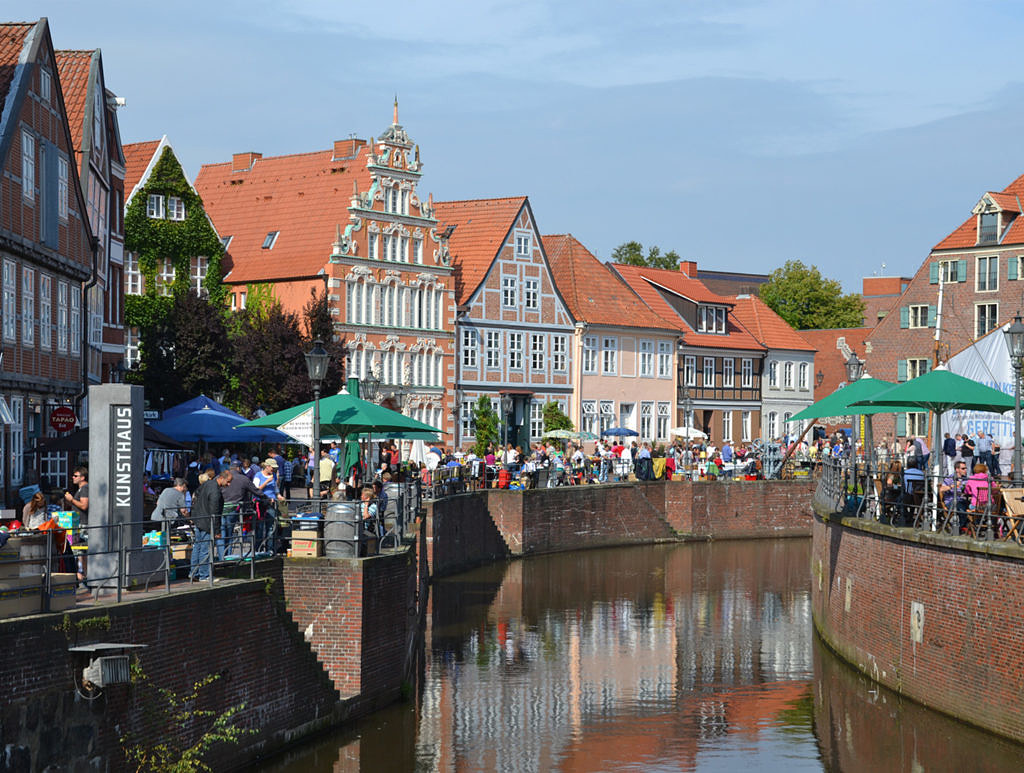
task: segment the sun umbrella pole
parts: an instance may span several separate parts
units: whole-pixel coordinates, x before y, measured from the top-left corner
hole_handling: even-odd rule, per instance
[[[932,512],[931,515],[931,530],[936,532],[937,526],[938,504],[939,492],[941,455],[941,442],[940,438],[941,432],[941,414],[937,410],[934,414],[933,434],[931,450],[931,457],[933,461]]]
[[[791,444],[787,449],[779,466],[780,474],[786,463],[792,455],[796,448],[802,443],[804,438],[814,425],[814,424],[817,419],[811,419],[795,443]]]

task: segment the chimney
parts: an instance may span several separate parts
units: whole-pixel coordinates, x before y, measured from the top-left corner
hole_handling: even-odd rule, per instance
[[[680,262],[679,267],[684,276],[691,278],[697,278],[697,262],[684,260]]]
[[[355,157],[359,148],[365,146],[367,141],[354,138],[349,138],[342,140],[335,140],[334,145],[333,160]]]
[[[247,171],[251,169],[256,159],[262,158],[262,153],[250,152],[239,153],[233,154],[232,161],[232,172],[243,171]]]

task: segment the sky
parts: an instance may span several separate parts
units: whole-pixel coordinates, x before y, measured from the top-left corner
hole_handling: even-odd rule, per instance
[[[228,161],[232,153],[253,150],[268,156],[328,149],[337,138],[379,136],[391,122],[393,100],[398,97],[400,122],[419,145],[424,168],[419,193],[440,200],[528,195],[541,233],[572,233],[602,260],[626,240],[660,246],[711,270],[769,273],[791,259],[814,265],[855,293],[866,275],[912,276],[933,246],[961,223],[986,190],[1001,190],[1024,171],[1024,68],[1014,65],[1024,26],[1024,5],[1007,0],[829,0],[711,1],[595,0],[350,3],[336,0],[267,0],[157,3],[5,0],[0,16],[20,22],[47,15],[56,48],[102,50],[108,88],[127,101],[118,117],[124,143],[168,137],[191,180],[202,164]]]

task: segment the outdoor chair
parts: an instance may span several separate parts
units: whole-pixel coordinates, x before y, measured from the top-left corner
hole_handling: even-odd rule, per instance
[[[1002,494],[1000,490],[995,484],[979,489],[975,505],[967,512],[968,522],[967,529],[971,537],[979,539],[984,537],[991,519],[998,516],[1003,503]],[[991,491],[991,497],[987,496]]]
[[[1002,490],[1002,496],[1005,508],[1005,515],[1001,539],[1006,540],[1012,539],[1021,545],[1024,540],[1020,530],[1024,520],[1024,488],[1008,488]]]

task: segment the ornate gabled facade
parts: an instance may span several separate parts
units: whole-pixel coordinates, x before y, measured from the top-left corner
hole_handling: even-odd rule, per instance
[[[481,395],[488,395],[499,414],[503,439],[524,448],[543,435],[543,405],[551,400],[568,414],[572,390],[574,320],[557,288],[527,197],[439,202],[435,211],[439,226],[447,233],[455,274],[458,346],[456,392],[460,405],[456,444],[462,447],[473,440],[472,407]]]
[[[447,392],[454,376],[454,305],[453,276],[445,235],[437,232],[432,203],[417,192],[422,170],[419,150],[399,122],[396,103],[392,124],[377,138],[338,140],[332,150],[278,157],[264,157],[257,153],[236,154],[230,164],[203,165],[195,183],[226,246],[225,277],[232,305],[242,308],[252,285],[269,285],[284,307],[299,314],[312,295],[326,287],[337,337],[347,345],[351,375],[363,378],[372,373],[380,378],[383,403],[448,432],[452,429],[454,404]]]

